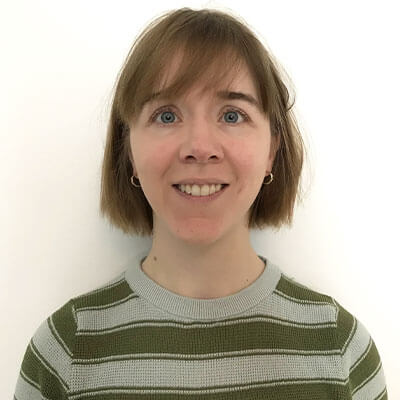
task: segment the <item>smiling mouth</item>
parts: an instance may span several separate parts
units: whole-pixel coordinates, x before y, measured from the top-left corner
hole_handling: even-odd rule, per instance
[[[184,191],[184,192],[180,190],[179,186],[181,185],[177,184],[173,184],[172,187],[173,187],[181,194],[187,197],[195,199],[204,199],[217,197],[219,195],[230,185],[228,184],[221,184],[221,189],[216,192],[206,195],[193,195]]]
[[[179,188],[180,184],[173,184],[172,186]],[[228,186],[228,184],[221,184],[222,187]],[[185,186],[184,183],[183,185]],[[200,186],[202,185],[197,185]],[[191,184],[190,186],[192,186]]]

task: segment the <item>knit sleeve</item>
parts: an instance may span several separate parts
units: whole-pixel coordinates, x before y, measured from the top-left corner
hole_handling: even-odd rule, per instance
[[[53,400],[67,400],[70,387],[69,379],[73,352],[73,347],[77,325],[73,302],[71,299],[70,301],[58,309],[44,321],[40,325],[34,333],[25,351],[15,389],[14,400],[40,400],[44,399]]]
[[[341,349],[341,355],[344,372],[344,377],[347,390],[351,399],[380,400],[387,400],[388,396],[386,386],[386,381],[380,356],[374,341],[364,325],[354,316],[343,307],[334,299],[337,309],[337,336],[339,348]]]

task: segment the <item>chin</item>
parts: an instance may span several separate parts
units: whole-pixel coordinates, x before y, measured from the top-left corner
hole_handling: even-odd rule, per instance
[[[211,223],[202,219],[197,219],[197,221],[194,221],[183,223],[183,227],[181,224],[175,225],[172,232],[175,237],[189,244],[203,246],[210,245],[220,239],[223,234],[222,227],[214,222],[215,223]]]

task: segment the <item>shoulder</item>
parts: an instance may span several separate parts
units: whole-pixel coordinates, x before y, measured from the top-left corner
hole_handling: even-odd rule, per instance
[[[18,399],[31,398],[57,398],[63,400],[67,398],[70,387],[70,374],[76,330],[77,326],[74,312],[74,308],[72,300],[70,300],[60,307],[41,323],[32,336],[26,348],[22,362],[16,385],[14,397]]]
[[[124,272],[115,278],[88,292],[71,298],[54,311],[44,320],[40,324],[32,336],[26,352],[31,353],[45,364],[53,365],[60,370],[56,371],[60,376],[61,380],[67,382],[69,366],[73,357],[76,335],[80,328],[80,321],[79,314],[80,310],[88,308],[101,306],[106,303],[115,301],[119,298],[123,297],[128,292],[124,278]]]
[[[320,292],[310,287],[300,283],[282,272],[281,278],[276,287],[275,292],[278,296],[288,299],[291,304],[322,306],[318,308],[308,308],[314,311],[319,310],[333,316],[332,320],[335,324],[338,339],[343,347],[346,341],[358,332],[358,339],[368,336],[365,326],[347,309],[336,299],[328,294]],[[302,308],[303,313],[307,311],[307,308]]]
[[[102,305],[104,302],[111,301],[119,296],[127,295],[126,285],[123,272],[115,278],[90,291],[71,298],[54,311],[44,320],[40,324],[34,333],[31,340],[31,345],[35,346],[43,352],[42,346],[47,346],[52,343],[54,344],[53,349],[48,351],[49,354],[60,354],[59,348],[56,352],[56,347],[61,346],[66,356],[73,356],[74,338],[79,327],[79,310],[86,307]]]
[[[122,300],[132,296],[132,292],[125,278],[125,271],[114,278],[99,286],[94,289],[72,298],[70,301],[74,309],[74,312],[78,319],[81,312],[94,307],[100,307],[115,304]]]
[[[335,306],[332,300],[332,297],[326,294],[317,291],[308,286],[305,285],[298,282],[293,278],[282,272],[280,281],[279,281],[275,291],[280,293],[281,295],[285,295],[293,299],[313,301],[325,303],[329,303]]]
[[[346,362],[356,357],[353,350],[357,347],[365,350],[373,345],[372,338],[366,328],[358,318],[346,308],[335,298],[325,293],[320,292],[300,283],[282,273],[281,278],[275,290],[276,295],[287,300],[284,304],[297,310],[301,313],[303,318],[309,314],[323,322],[331,322],[330,326],[335,328],[335,334],[337,343]]]
[[[53,312],[50,316],[43,320],[32,336],[30,343],[30,345],[33,351],[47,359],[54,354],[63,354],[66,356],[62,359],[66,360],[72,355],[73,343],[77,325],[73,302],[71,299]]]
[[[15,390],[15,398],[19,399],[35,397],[67,399],[71,384],[71,370],[77,338],[77,334],[83,325],[79,315],[79,311],[86,308],[98,308],[106,303],[115,302],[119,298],[129,295],[129,289],[122,273],[117,277],[97,288],[91,291],[70,299],[63,304],[42,321],[31,337],[24,354]]]
[[[281,304],[286,310],[286,314],[295,313],[298,319],[302,321],[311,321],[321,323],[327,328],[333,344],[339,355],[343,373],[343,381],[350,393],[370,399],[386,395],[386,381],[380,356],[374,340],[366,327],[357,317],[330,295],[320,292],[297,282],[282,272],[281,278],[275,290],[275,294],[282,299]]]

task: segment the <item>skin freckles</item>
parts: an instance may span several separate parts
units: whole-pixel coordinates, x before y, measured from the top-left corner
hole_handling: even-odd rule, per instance
[[[167,100],[157,99],[145,105],[134,125],[130,125],[130,141],[134,170],[140,182],[143,191],[153,210],[154,231],[151,251],[142,266],[143,271],[153,280],[174,293],[193,298],[216,298],[235,293],[252,283],[263,272],[264,264],[258,257],[250,243],[249,231],[246,226],[248,212],[258,193],[265,177],[271,170],[279,142],[272,140],[268,118],[254,105],[242,99],[223,99],[215,95],[217,91],[226,89],[251,95],[258,100],[256,89],[246,67],[242,67],[230,85],[202,92],[202,83],[196,85],[180,98]],[[170,185],[189,177],[214,177],[223,179],[229,186],[221,196],[212,202],[194,204],[178,195]],[[174,73],[166,75],[166,82]]]

